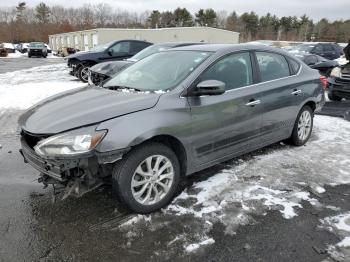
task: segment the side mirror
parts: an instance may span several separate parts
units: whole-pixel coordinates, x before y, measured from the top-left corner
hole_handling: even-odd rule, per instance
[[[200,82],[192,92],[190,92],[190,95],[196,96],[209,95],[209,96],[216,95],[220,95],[224,93],[225,93],[225,83],[221,81],[215,80],[206,80],[201,82]]]
[[[109,48],[107,52],[111,57],[113,54],[113,49],[111,48]]]

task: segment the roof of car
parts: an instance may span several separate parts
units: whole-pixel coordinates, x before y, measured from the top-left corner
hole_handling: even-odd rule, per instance
[[[191,45],[201,45],[206,43],[190,42],[163,42],[165,43],[160,43],[154,44],[154,46],[158,46],[173,47],[179,47]]]
[[[273,51],[285,54],[287,54],[284,50],[277,48],[268,46],[251,44],[207,44],[203,45],[192,45],[170,49],[173,50],[195,51],[212,52],[223,52],[247,50],[260,50]]]

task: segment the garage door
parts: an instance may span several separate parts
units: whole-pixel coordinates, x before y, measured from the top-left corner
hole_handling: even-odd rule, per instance
[[[98,36],[95,32],[95,34],[92,34],[92,43],[93,47],[97,46],[98,44]]]
[[[84,36],[83,34],[84,46],[84,50],[87,51],[89,50],[89,45],[88,36],[86,33]]]

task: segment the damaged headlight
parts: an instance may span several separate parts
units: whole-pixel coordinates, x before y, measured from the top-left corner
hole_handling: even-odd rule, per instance
[[[45,156],[70,156],[79,154],[86,153],[94,149],[101,141],[105,135],[107,131],[106,130],[98,131],[95,130],[95,126],[70,131],[62,134],[56,135],[40,141],[38,143],[34,148],[35,152],[40,155]]]
[[[341,76],[341,68],[337,67],[336,67],[334,68],[333,68],[330,74],[331,77],[335,77],[340,78]]]

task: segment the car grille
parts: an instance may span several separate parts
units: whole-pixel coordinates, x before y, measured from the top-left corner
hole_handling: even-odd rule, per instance
[[[109,76],[101,74],[91,71],[90,72],[90,78],[94,85],[98,86],[104,81],[110,78]]]
[[[346,74],[342,73],[342,78],[343,78],[350,81],[350,73],[344,73]]]

